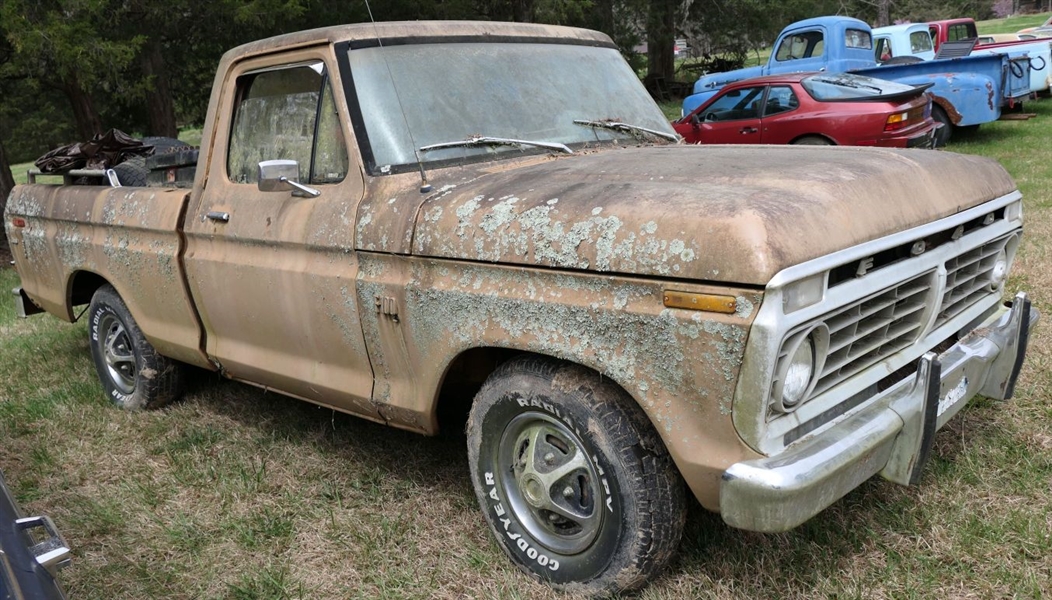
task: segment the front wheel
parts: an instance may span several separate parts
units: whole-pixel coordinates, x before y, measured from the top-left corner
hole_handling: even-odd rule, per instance
[[[469,462],[476,494],[488,523],[498,542],[516,565],[534,577],[559,588],[592,593],[603,593],[637,588],[665,566],[677,549],[685,519],[685,499],[682,481],[660,439],[637,404],[618,386],[583,367],[547,359],[528,357],[510,361],[491,375],[475,399],[467,426]]]
[[[107,284],[95,291],[90,304],[89,343],[100,381],[107,396],[119,407],[130,410],[158,408],[179,397],[182,393],[183,375],[181,364],[159,354],[144,336],[125,304],[113,287]]]

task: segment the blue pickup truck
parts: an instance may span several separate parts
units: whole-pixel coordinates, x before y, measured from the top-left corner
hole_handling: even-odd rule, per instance
[[[1004,105],[1029,95],[1029,62],[1025,59],[1015,60],[1002,55],[970,57],[881,66],[875,59],[872,30],[865,22],[849,17],[819,17],[798,22],[786,27],[779,35],[767,64],[728,72],[705,75],[696,82],[692,94],[683,101],[683,112],[688,114],[707,100],[728,83],[765,75],[806,71],[850,72],[912,85],[932,84],[933,105],[932,116],[944,125],[939,132],[935,145],[944,145],[950,138],[955,127],[970,127],[997,120]]]

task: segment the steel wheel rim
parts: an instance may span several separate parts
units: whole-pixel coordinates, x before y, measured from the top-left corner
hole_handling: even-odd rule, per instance
[[[529,412],[517,416],[509,422],[503,433],[497,453],[498,469],[512,515],[538,543],[555,552],[565,555],[579,554],[589,548],[598,536],[603,522],[600,479],[580,438],[559,420],[540,412]]]
[[[102,333],[100,344],[100,348],[109,378],[115,387],[124,394],[129,395],[134,392],[137,369],[135,357],[130,338],[124,324],[112,314],[107,314],[100,320],[99,329]]]

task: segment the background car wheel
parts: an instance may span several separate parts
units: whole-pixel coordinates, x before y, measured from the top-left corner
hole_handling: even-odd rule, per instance
[[[665,566],[678,548],[685,519],[684,485],[659,437],[638,405],[616,384],[581,366],[542,358],[526,357],[508,362],[490,376],[475,398],[467,426],[469,462],[476,494],[484,515],[499,544],[519,568],[556,588],[591,593],[602,593],[637,588]]]
[[[181,396],[183,384],[183,370],[181,364],[159,354],[145,338],[122,300],[112,286],[105,285],[95,292],[89,307],[89,343],[97,371],[106,394],[115,404],[125,409],[153,409],[164,405]]]
[[[819,136],[804,136],[793,141],[792,145],[816,145],[823,146],[834,145],[832,141],[827,138]]]
[[[937,105],[933,104],[931,114],[933,120],[944,125],[937,130],[934,143],[934,147],[939,148],[947,145],[952,136],[954,125],[943,108]]]

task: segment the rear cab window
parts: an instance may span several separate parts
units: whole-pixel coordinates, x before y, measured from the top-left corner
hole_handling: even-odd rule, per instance
[[[911,52],[915,54],[934,50],[930,34],[923,31],[914,31],[910,36]]]
[[[955,41],[967,39],[972,39],[977,37],[977,32],[973,24],[965,23],[961,23],[959,24],[951,25],[948,30],[948,41]]]
[[[871,34],[866,31],[855,29],[847,29],[845,32],[845,44],[847,48],[852,48],[869,50],[873,48]]]

